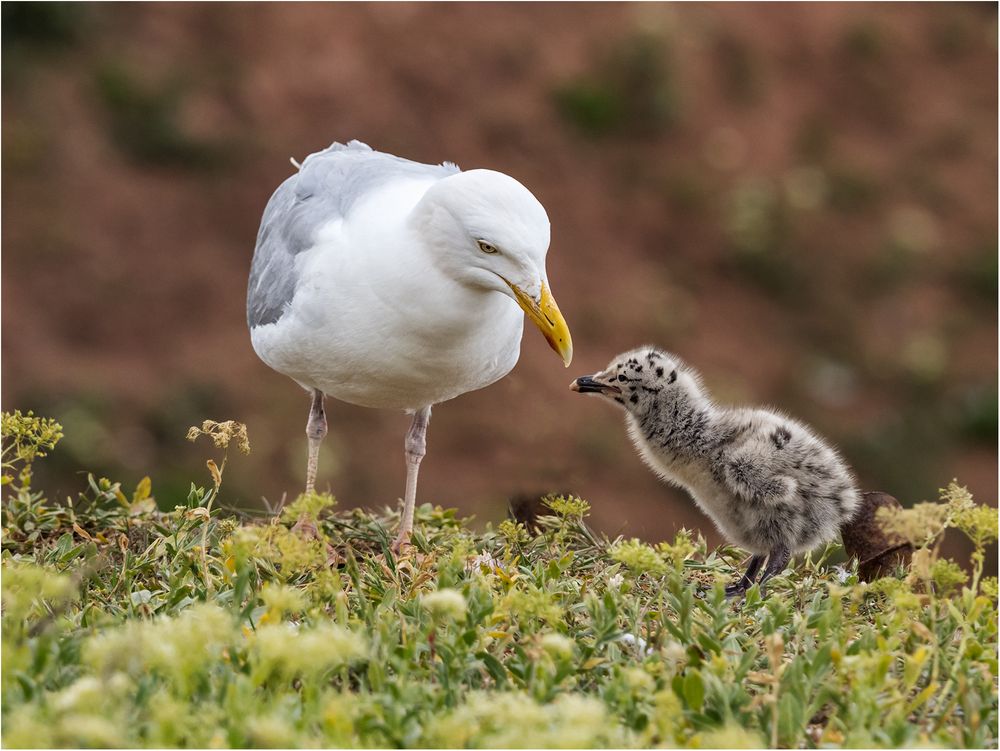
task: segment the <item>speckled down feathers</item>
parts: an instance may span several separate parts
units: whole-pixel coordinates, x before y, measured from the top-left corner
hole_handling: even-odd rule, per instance
[[[806,551],[835,538],[857,508],[861,498],[849,469],[836,450],[802,423],[773,410],[756,408],[728,408],[717,405],[706,395],[697,373],[671,354],[647,346],[618,357],[601,375],[614,380],[623,392],[614,399],[626,408],[628,431],[643,458],[663,479],[685,488],[728,540],[762,556],[780,548],[794,553]]]

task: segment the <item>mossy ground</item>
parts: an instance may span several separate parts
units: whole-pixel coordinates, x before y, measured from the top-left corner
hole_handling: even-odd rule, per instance
[[[660,546],[598,537],[584,523],[588,505],[574,498],[553,499],[535,531],[511,522],[477,533],[451,510],[419,507],[413,548],[398,558],[389,551],[394,516],[336,509],[330,496],[306,495],[269,519],[242,519],[216,510],[226,461],[208,463],[213,485],[192,491],[172,512],[159,511],[146,480],[130,495],[110,481],[92,479],[78,499],[55,505],[30,487],[30,473],[10,471],[55,445],[57,431],[6,416],[4,428],[2,717],[4,746],[470,746],[588,747],[592,746],[785,747],[923,745],[997,747],[997,585],[974,559],[971,575],[938,559],[932,542],[920,541],[913,569],[870,584],[860,583],[853,568],[829,563],[834,547],[801,560],[772,582],[763,600],[755,587],[741,603],[724,599],[722,589],[744,556],[736,549],[707,550],[703,540],[685,532]],[[901,533],[925,520],[965,530],[980,548],[996,536],[996,522],[952,486],[936,514],[925,507],[898,525]],[[242,439],[233,423],[202,426],[219,448]]]

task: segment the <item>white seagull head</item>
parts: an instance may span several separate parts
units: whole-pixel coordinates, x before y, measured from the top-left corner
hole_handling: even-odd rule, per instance
[[[510,176],[492,170],[478,169],[458,173],[436,182],[426,193],[412,214],[414,227],[440,268],[458,281],[485,291],[495,291],[508,295],[522,308],[568,367],[572,358],[572,343],[568,327],[549,289],[545,261],[550,239],[550,224],[544,208],[526,187]]]

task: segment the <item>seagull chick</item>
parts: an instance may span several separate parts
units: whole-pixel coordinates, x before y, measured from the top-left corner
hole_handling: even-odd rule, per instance
[[[697,372],[671,354],[648,345],[618,356],[602,372],[576,379],[569,387],[576,392],[598,394],[624,407],[629,435],[646,463],[665,480],[687,490],[701,510],[711,518],[724,538],[752,553],[747,571],[738,581],[726,587],[726,595],[741,595],[751,587],[766,559],[759,586],[783,570],[793,554],[807,551],[836,537],[842,525],[850,521],[861,500],[852,475],[838,452],[803,424],[774,411],[758,408],[728,408],[715,404],[706,393]]]
[[[518,360],[525,313],[568,366],[573,355],[570,333],[549,288],[545,265],[551,230],[545,209],[521,183],[500,172],[481,169],[462,171],[454,164],[426,165],[376,151],[356,140],[312,154],[273,194],[262,217],[248,285],[247,314],[253,347],[265,364],[299,382],[312,396],[306,431],[310,443],[305,490],[314,490],[319,445],[327,431],[324,395],[362,406],[405,410],[415,416],[405,439],[406,485],[395,550],[410,542],[418,474],[432,405],[491,384],[508,374]]]

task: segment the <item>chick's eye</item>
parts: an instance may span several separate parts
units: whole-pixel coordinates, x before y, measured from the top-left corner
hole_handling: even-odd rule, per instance
[[[477,242],[479,247],[482,252],[489,254],[496,254],[500,251],[493,245],[485,241],[479,240]]]

